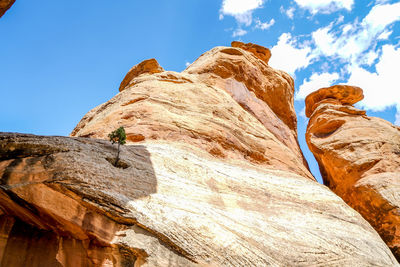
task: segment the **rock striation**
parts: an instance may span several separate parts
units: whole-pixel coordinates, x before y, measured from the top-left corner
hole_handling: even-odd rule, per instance
[[[4,15],[7,10],[14,4],[15,0],[0,0],[0,18]]]
[[[230,47],[217,47],[207,52],[181,73],[163,70],[155,60],[148,60],[133,67],[121,83],[120,92],[110,100],[88,112],[68,137],[49,137],[9,133],[0,133],[0,266],[7,266],[281,266],[399,266],[390,250],[366,220],[326,187],[317,183],[309,171],[297,142],[296,117],[293,105],[293,80],[289,75],[268,66],[269,50],[256,45],[236,42]],[[117,148],[106,141],[108,133],[121,126],[125,127],[128,144],[122,147],[119,167],[112,166]]]
[[[184,71],[180,73],[169,71],[163,71],[155,60],[145,61],[132,68],[121,83],[120,93],[109,101],[93,109],[83,118],[70,135],[75,136],[107,139],[108,133],[121,126],[125,127],[128,143],[132,143],[155,140],[160,140],[183,143],[194,146],[198,149],[207,151],[214,156],[226,160],[244,160],[257,164],[284,170],[290,170],[314,180],[310,173],[297,141],[296,116],[293,104],[293,80],[288,74],[273,69],[257,57],[261,52],[270,50],[254,49],[254,45],[243,45],[244,49],[249,47],[249,51],[236,47],[217,47],[204,54]]]
[[[260,168],[245,162],[234,164],[218,160],[208,154],[188,147],[167,142],[153,142],[124,146],[121,155],[122,168],[115,167],[110,163],[117,151],[108,141],[85,138],[51,137],[3,133],[0,137],[0,168],[1,246],[0,260],[1,266],[228,266],[399,266],[388,248],[375,231],[359,214],[349,207],[337,196],[324,186],[303,176],[290,172]]]
[[[307,129],[306,138],[309,147],[319,164],[324,183],[356,210],[374,227],[400,261],[400,128],[382,119],[366,116],[364,111],[353,107],[352,105],[363,98],[362,90],[357,87],[340,85],[327,88],[323,88],[309,95],[306,99],[306,113],[310,118]]]

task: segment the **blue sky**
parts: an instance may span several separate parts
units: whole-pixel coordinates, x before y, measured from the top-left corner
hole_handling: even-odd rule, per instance
[[[315,176],[320,180],[318,168],[304,141],[304,136],[307,120],[304,116],[304,97],[314,90],[337,83],[347,83],[364,88],[365,100],[357,106],[366,109],[368,115],[381,117],[393,123],[400,124],[400,88],[397,78],[400,74],[400,2],[387,0],[290,0],[286,1],[260,0],[238,0],[140,1],[127,0],[109,1],[42,1],[40,5],[33,1],[17,0],[13,7],[0,19],[0,130],[48,135],[68,135],[84,114],[94,107],[108,100],[116,94],[121,81],[130,67],[145,59],[156,58],[165,70],[181,71],[203,53],[215,46],[228,45],[234,40],[257,43],[272,50],[271,66],[287,71],[295,78],[295,106],[297,111],[300,143]]]

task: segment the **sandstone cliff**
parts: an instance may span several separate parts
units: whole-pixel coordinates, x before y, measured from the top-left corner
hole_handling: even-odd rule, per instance
[[[0,203],[3,214],[0,221],[1,229],[1,266],[134,266],[211,266],[392,266],[396,266],[395,260],[387,247],[368,223],[338,197],[323,186],[307,178],[291,172],[260,168],[247,164],[230,164],[216,159],[203,152],[166,142],[149,143],[125,146],[121,155],[124,168],[116,168],[108,161],[115,156],[115,148],[109,142],[85,138],[49,137],[15,134],[0,134],[0,175],[2,179]]]
[[[310,149],[318,161],[325,184],[341,197],[352,207],[358,211],[378,232],[391,249],[396,257],[400,261],[400,128],[393,125],[381,119],[366,116],[364,111],[355,108],[351,105],[364,98],[361,88],[350,86],[338,85],[328,88],[323,88],[309,95],[306,99],[306,114],[310,119],[307,130],[306,139]]]
[[[324,186],[317,183],[308,169],[297,142],[296,121],[293,105],[293,80],[288,74],[268,67],[269,50],[257,45],[234,42],[231,47],[217,47],[205,53],[182,73],[164,71],[153,58],[133,67],[122,82],[119,93],[109,101],[91,110],[79,123],[69,137],[48,137],[6,133],[0,134],[0,204],[2,215],[0,222],[0,263],[6,266],[40,266],[44,263],[51,266],[321,266],[399,266],[388,247],[370,225],[341,199]],[[122,147],[120,167],[111,165],[117,149],[105,140],[107,133],[123,125],[127,131],[128,144]]]
[[[0,18],[4,15],[7,10],[14,4],[15,0],[0,0]]]
[[[227,160],[243,160],[283,170],[291,170],[298,174],[314,179],[310,173],[297,142],[296,117],[293,104],[293,80],[288,74],[273,69],[266,64],[270,54],[268,49],[261,50],[236,42],[234,47],[217,47],[207,52],[181,73],[163,70],[154,59],[147,60],[133,67],[128,73],[121,84],[120,93],[109,101],[91,110],[79,123],[70,136],[76,136],[106,139],[109,132],[121,126],[125,127],[128,143],[158,140],[190,144],[198,149],[207,151],[216,157]]]

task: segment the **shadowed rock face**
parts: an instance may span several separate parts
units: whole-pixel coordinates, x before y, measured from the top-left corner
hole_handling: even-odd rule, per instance
[[[15,0],[0,0],[0,18],[4,15],[7,10],[14,4]]]
[[[198,266],[398,266],[390,251],[370,225],[327,188],[307,178],[291,172],[268,170],[243,162],[234,164],[217,160],[208,154],[189,147],[163,142],[123,146],[120,160],[126,164],[127,168],[116,168],[107,160],[115,156],[116,148],[106,141],[84,138],[52,137],[1,133],[0,138],[0,206],[2,213],[0,220],[0,266]]]
[[[308,96],[306,100],[306,108],[313,107],[309,112],[310,120],[307,128],[306,139],[309,147],[318,161],[325,184],[341,197],[352,207],[358,211],[378,232],[399,260],[400,256],[400,128],[393,125],[381,119],[366,116],[365,111],[354,108],[351,104],[362,99],[362,91],[359,87],[343,86],[336,86],[321,89]]]

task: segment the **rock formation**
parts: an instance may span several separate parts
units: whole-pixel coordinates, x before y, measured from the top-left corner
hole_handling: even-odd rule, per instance
[[[291,172],[261,168],[247,163],[232,164],[217,160],[205,152],[166,142],[154,142],[124,146],[121,159],[124,168],[117,168],[112,165],[115,149],[108,141],[84,138],[48,137],[14,134],[0,134],[0,175],[2,179],[0,203],[3,214],[0,220],[1,230],[1,266],[134,266],[206,266],[307,266],[312,265],[333,266],[396,266],[395,260],[387,247],[368,223],[338,197],[323,186],[307,178]]]
[[[310,173],[297,143],[296,120],[293,105],[293,80],[288,74],[268,67],[269,50],[256,45],[235,42],[232,47],[217,47],[204,54],[182,73],[164,71],[155,60],[145,61],[132,68],[121,84],[120,91],[115,97],[87,113],[68,137],[51,137],[6,133],[0,134],[0,190],[1,224],[0,259],[1,265],[24,266],[28,263],[38,266],[43,262],[51,266],[308,266],[399,266],[389,249],[376,232],[359,214],[323,185],[318,184]],[[125,127],[128,144],[122,147],[119,167],[113,166],[116,149],[106,139],[108,133],[121,126]]]
[[[109,101],[95,108],[85,115],[70,135],[106,139],[109,132],[121,126],[125,127],[128,143],[156,140],[162,140],[189,144],[224,160],[245,160],[253,163],[291,171],[314,180],[308,169],[297,142],[296,116],[293,104],[293,80],[288,74],[273,69],[264,61],[259,59],[271,54],[267,48],[255,50],[255,45],[241,45],[245,48],[249,46],[250,52],[238,47],[216,47],[202,56],[181,73],[163,70],[154,59],[145,61],[132,68],[125,77],[120,87],[121,92]]]
[[[0,0],[0,18],[4,15],[7,10],[14,4],[15,0]]]
[[[307,128],[306,139],[309,147],[319,164],[324,183],[356,210],[375,228],[393,252],[400,261],[400,128],[395,126],[388,122],[378,118],[367,117],[365,111],[353,107],[352,105],[363,98],[362,90],[358,87],[339,85],[327,88],[323,88],[309,95],[306,99],[306,113],[310,120]]]

